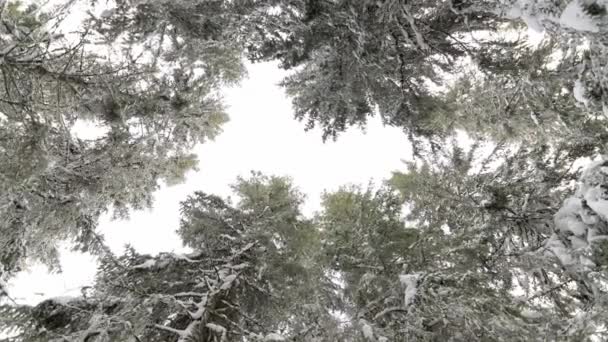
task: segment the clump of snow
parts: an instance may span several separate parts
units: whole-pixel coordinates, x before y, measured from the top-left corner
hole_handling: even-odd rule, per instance
[[[196,312],[190,312],[191,317],[196,320],[201,318],[204,314],[206,310],[207,298],[207,296],[203,296],[200,301],[196,304],[197,310]]]
[[[156,261],[153,259],[149,259],[144,262],[138,265],[133,266],[132,268],[135,269],[149,269],[153,268],[156,264]]]
[[[220,288],[222,290],[228,290],[232,286],[232,282],[237,278],[237,275],[236,274],[232,274],[227,276],[224,278],[224,281]]]
[[[375,339],[372,327],[364,320],[362,319],[360,320],[361,330],[365,338],[370,341],[375,341]]]
[[[77,299],[76,297],[68,296],[57,296],[59,297],[55,297],[48,299],[51,301],[61,305],[67,305]]]
[[[523,14],[523,12],[519,4],[516,3],[506,11],[505,15],[507,18],[514,19],[520,18]]]
[[[418,273],[414,274],[404,274],[399,276],[400,283],[405,287],[404,296],[404,306],[409,306],[413,301],[417,293],[417,282],[421,274]]]
[[[480,206],[483,207],[487,207],[491,205],[492,203],[492,201],[488,199],[484,199],[480,202]]]
[[[220,325],[212,323],[207,323],[205,326],[216,333],[221,334],[225,334],[226,332],[226,328]]]
[[[584,183],[596,183],[601,180],[596,177],[603,175],[607,175],[606,170],[601,169],[607,161],[600,159],[591,162],[587,165],[581,176],[580,180]]]
[[[82,140],[96,140],[105,137],[109,132],[109,128],[94,122],[79,119],[70,127],[70,132],[73,136],[78,138]]]
[[[89,326],[87,330],[85,331],[88,333],[93,331],[99,328],[102,324],[106,323],[103,315],[96,313],[91,316],[91,317],[88,322]]]
[[[593,268],[597,266],[593,261],[588,258],[584,256],[580,256],[579,260],[580,260],[581,265],[582,265],[586,268]]]
[[[548,249],[550,251],[558,258],[562,265],[567,266],[574,264],[575,260],[571,254],[570,251],[559,238],[556,234],[553,234],[549,240],[547,241],[546,246]]]
[[[234,270],[241,270],[249,267],[250,265],[250,264],[246,262],[235,265],[231,265],[230,268]]]
[[[115,10],[114,8],[109,8],[111,9],[106,9],[101,12],[100,17],[101,18],[108,18],[112,16],[114,14]]]
[[[586,106],[588,106],[589,99],[585,96],[585,89],[584,84],[580,81],[582,80],[576,80],[574,86],[573,91],[573,95],[576,100]]]
[[[193,320],[195,321],[190,322],[186,329],[182,330],[180,334],[180,332],[177,333],[180,335],[178,342],[185,342],[191,339],[191,337],[198,326],[199,325],[199,321]]]
[[[179,260],[183,260],[189,262],[197,262],[190,258],[188,254],[177,253],[172,255],[174,259]]]
[[[562,265],[571,269],[575,267],[583,270],[588,270],[597,266],[589,257],[589,246],[596,241],[605,240],[608,236],[601,232],[599,224],[603,221],[608,221],[608,192],[605,188],[608,184],[608,164],[606,160],[601,159],[590,163],[580,177],[577,190],[574,195],[566,199],[561,207],[554,217],[555,225],[555,233],[549,238],[545,244],[546,249],[558,259]]]
[[[376,275],[372,272],[366,272],[361,278],[361,283],[364,284],[368,284],[376,278]]]
[[[575,197],[569,197],[564,203],[554,217],[556,229],[561,232],[571,232],[575,235],[580,236],[584,236],[587,230],[587,225],[579,219],[579,212],[583,211],[581,200]]]
[[[541,23],[540,18],[535,16],[531,15],[524,10],[527,7],[525,3],[519,3],[525,1],[520,1],[512,4],[512,6],[506,11],[505,16],[511,19],[520,19],[524,21],[528,27],[530,29],[537,32],[543,32],[544,28]]]
[[[568,239],[570,240],[572,247],[574,250],[578,249],[582,249],[588,246],[588,245],[587,241],[581,238],[574,236],[569,236]]]
[[[598,235],[596,230],[592,229],[593,230],[590,230],[588,235],[587,238],[588,243],[593,243],[597,241],[599,241],[608,240],[608,235]]]
[[[530,116],[532,120],[536,126],[540,126],[540,123],[537,117],[537,114],[532,111],[530,112]]]
[[[590,16],[585,13],[581,5],[580,1],[572,0],[566,7],[563,11],[559,20],[560,25],[579,31],[595,32],[599,32],[599,28]]]
[[[561,26],[562,27],[582,32],[599,32],[600,29],[595,20],[585,12],[581,0],[571,0],[561,14],[553,13],[549,9],[559,10],[556,6],[546,2],[539,4],[534,4],[528,0],[515,0],[504,12],[499,13],[510,19],[520,19],[525,22],[529,29],[538,32],[544,32],[545,28],[542,22],[550,22]]]
[[[597,186],[587,190],[584,195],[587,205],[596,213],[605,220],[608,220],[608,195],[603,187]]]
[[[543,315],[543,314],[537,311],[534,311],[527,308],[526,308],[521,311],[521,315],[524,317],[531,319],[541,318]]]
[[[540,21],[537,17],[527,14],[522,14],[521,19],[525,22],[529,29],[536,32],[540,33],[544,32],[544,28]]]
[[[266,335],[264,339],[265,342],[279,342],[286,341],[286,339],[283,335],[276,333],[271,333],[267,335]]]
[[[585,200],[586,204],[589,209],[585,210],[581,210],[580,215],[585,222],[597,222],[597,218],[592,217],[596,215],[608,221],[608,194],[604,188],[608,183],[608,166],[605,165],[607,161],[599,160],[590,164],[583,173],[581,177],[579,187],[576,194],[577,197]]]
[[[584,223],[588,225],[594,225],[598,223],[599,223],[599,216],[592,210],[587,206],[587,207],[582,208],[579,212],[580,217],[583,222]]]

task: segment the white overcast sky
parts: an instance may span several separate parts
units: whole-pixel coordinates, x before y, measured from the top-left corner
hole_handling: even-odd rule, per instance
[[[223,196],[231,195],[229,186],[239,175],[246,176],[253,170],[269,174],[290,176],[294,182],[308,197],[303,212],[308,215],[319,209],[320,195],[324,190],[333,190],[344,184],[367,184],[371,179],[378,183],[389,176],[391,171],[404,168],[401,160],[411,158],[411,147],[401,129],[382,126],[378,117],[371,119],[365,131],[354,128],[341,135],[337,141],[322,143],[320,130],[304,132],[304,124],[294,119],[290,100],[277,84],[286,74],[273,63],[249,65],[249,77],[238,87],[226,89],[225,95],[230,121],[224,127],[224,131],[216,140],[195,148],[200,160],[200,171],[190,173],[185,184],[171,187],[163,187],[155,193],[155,202],[152,210],[133,212],[129,221],[113,221],[106,217],[101,218],[100,229],[105,235],[107,243],[115,253],[121,253],[128,242],[140,252],[153,254],[163,251],[178,251],[182,248],[180,240],[175,233],[179,222],[178,206],[180,201],[193,192],[199,190]],[[78,295],[81,287],[92,284],[96,268],[95,260],[92,256],[65,251],[62,255],[62,274],[49,274],[43,265],[32,265],[29,270],[18,275],[9,285],[11,296],[21,303],[35,303],[48,297]]]

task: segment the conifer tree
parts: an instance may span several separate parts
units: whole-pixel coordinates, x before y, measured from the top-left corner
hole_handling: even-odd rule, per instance
[[[0,310],[7,319],[0,321],[0,329],[13,328],[17,333],[13,341],[209,341],[306,341],[337,341],[331,337],[337,325],[329,312],[334,305],[327,299],[332,293],[332,285],[316,261],[319,254],[319,237],[310,220],[303,219],[300,213],[302,195],[293,187],[288,179],[254,174],[251,178],[237,180],[235,191],[240,199],[235,207],[219,197],[198,192],[181,203],[182,219],[178,232],[186,245],[195,251],[186,255],[163,253],[156,256],[142,255],[130,248],[120,258],[107,253],[102,260],[94,287],[82,298],[57,298],[44,301],[32,308],[5,306]]]
[[[101,238],[95,231],[97,220],[102,213],[112,210],[116,216],[126,216],[131,208],[143,208],[151,205],[153,192],[162,180],[170,184],[183,180],[184,174],[196,166],[197,160],[190,150],[194,145],[216,137],[227,118],[217,93],[220,86],[237,81],[243,71],[238,52],[202,46],[198,50],[208,52],[214,59],[199,55],[206,64],[197,63],[193,55],[186,58],[184,50],[178,44],[168,45],[160,42],[151,53],[144,43],[134,41],[123,34],[118,38],[105,31],[109,28],[92,19],[87,19],[72,31],[67,30],[62,19],[72,7],[64,7],[46,12],[34,5],[26,7],[17,2],[2,3],[0,14],[2,86],[0,92],[0,219],[0,279],[18,270],[26,256],[53,266],[57,261],[56,243],[72,239],[74,247],[84,251],[99,251]],[[85,122],[98,127],[99,137],[80,136],[74,127]]]

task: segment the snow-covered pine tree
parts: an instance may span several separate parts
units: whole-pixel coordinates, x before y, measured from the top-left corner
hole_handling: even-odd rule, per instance
[[[56,246],[59,241],[72,240],[74,247],[86,251],[99,251],[101,239],[95,231],[97,219],[103,213],[112,209],[117,216],[127,215],[129,209],[150,206],[152,195],[161,180],[171,183],[179,182],[187,171],[196,166],[197,161],[190,148],[217,135],[227,118],[217,93],[220,86],[237,81],[243,73],[239,52],[215,48],[202,37],[194,43],[200,51],[208,52],[202,64],[175,40],[172,44],[158,42],[159,35],[147,35],[148,41],[135,41],[122,32],[119,37],[111,36],[112,26],[100,23],[97,18],[85,19],[73,29],[63,19],[70,10],[77,10],[71,2],[56,9],[40,8],[35,5],[24,6],[17,2],[1,2],[0,13],[2,40],[0,44],[2,83],[0,94],[0,260],[0,279],[18,270],[26,256],[53,266],[57,260]],[[94,136],[82,135],[78,127],[85,123],[96,127]],[[158,43],[150,47],[150,40]]]
[[[16,328],[17,334],[12,341],[116,341],[206,341],[311,341],[337,341],[332,337],[337,328],[336,319],[329,313],[334,305],[331,300],[332,286],[319,264],[315,262],[320,254],[318,233],[309,220],[303,219],[299,211],[302,196],[287,179],[254,174],[250,179],[238,179],[235,189],[240,201],[235,207],[218,197],[197,192],[182,203],[182,221],[178,231],[185,245],[196,251],[189,254],[162,253],[156,256],[142,255],[130,248],[120,258],[108,254],[102,259],[95,285],[84,297],[49,299],[32,308],[7,306],[2,309],[7,319],[0,321],[0,328]]]
[[[417,324],[430,320],[436,324],[430,338],[461,340],[479,339],[493,341],[526,340],[543,340],[549,336],[551,340],[588,340],[594,336],[602,336],[603,330],[599,318],[604,309],[606,296],[602,279],[606,276],[603,261],[591,262],[600,259],[604,252],[600,246],[590,243],[583,246],[574,242],[594,235],[578,230],[579,237],[568,235],[569,224],[579,228],[584,205],[580,205],[581,189],[576,193],[578,197],[562,203],[574,190],[572,185],[580,173],[571,166],[584,153],[591,153],[573,143],[554,146],[518,147],[496,146],[488,156],[475,157],[476,145],[467,152],[457,147],[442,158],[411,164],[407,173],[396,173],[391,182],[402,193],[409,212],[405,218],[419,230],[420,240],[417,246],[428,262],[413,270],[430,276],[428,283],[421,277],[418,283],[420,289],[415,314],[408,317],[416,322],[416,317],[426,317]],[[561,259],[588,252],[587,258],[573,264],[586,266],[578,270]],[[589,183],[590,174],[598,174],[598,163],[580,177],[582,184]],[[596,220],[597,225],[588,230],[602,236],[601,223]],[[597,190],[604,179],[596,177],[592,187]],[[572,220],[560,224],[563,215]],[[429,334],[424,325],[419,325],[420,331]],[[589,281],[589,273],[596,282]]]

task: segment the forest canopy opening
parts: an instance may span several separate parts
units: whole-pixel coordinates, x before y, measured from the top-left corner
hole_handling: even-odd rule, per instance
[[[606,155],[608,104],[607,0],[449,0],[179,0],[39,2],[0,1],[0,302],[0,341],[216,341],[601,341],[607,338],[608,166]],[[233,199],[192,188],[179,205],[180,222],[172,228],[188,253],[166,252],[148,254],[129,246],[122,254],[110,250],[98,225],[105,214],[121,219],[153,205],[158,188],[185,182],[187,173],[198,170],[206,147],[229,125],[224,91],[245,81],[248,63],[272,62],[287,71],[279,84],[291,101],[294,117],[328,143],[345,138],[350,127],[366,128],[374,118],[404,136],[403,146],[384,147],[404,151],[405,163],[377,185],[338,184],[321,194],[317,212],[304,214],[305,195],[290,177],[258,172],[236,178],[231,187]],[[76,296],[45,298],[33,306],[13,299],[8,284],[35,261],[60,273],[60,245],[96,256],[98,263],[95,279]],[[282,125],[273,126],[275,147],[294,137],[281,135]],[[375,145],[352,145],[348,153],[376,160],[361,151]],[[534,45],[525,33],[530,29],[543,34],[543,40]],[[334,165],[313,160],[307,167],[312,170]],[[95,127],[95,136],[81,131],[87,125]],[[277,148],[274,159],[287,160]],[[262,118],[261,110],[248,115]]]

